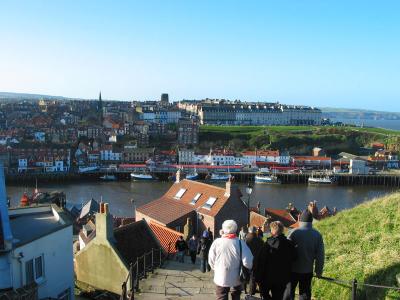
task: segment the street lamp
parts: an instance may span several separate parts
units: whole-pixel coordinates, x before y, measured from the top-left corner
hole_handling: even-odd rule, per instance
[[[247,203],[247,224],[249,227],[250,223],[250,197],[253,190],[252,186],[251,186],[250,182],[249,182],[246,188],[246,192],[248,196]]]

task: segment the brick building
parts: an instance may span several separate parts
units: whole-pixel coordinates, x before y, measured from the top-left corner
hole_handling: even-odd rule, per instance
[[[247,207],[241,199],[242,195],[237,186],[231,181],[226,182],[226,187],[224,188],[185,179],[180,182],[180,175],[178,172],[177,180],[165,194],[160,198],[137,208],[136,215],[137,220],[144,219],[149,223],[154,222],[183,233],[184,226],[188,219],[191,221],[193,232],[199,234],[205,229],[209,227],[214,234],[217,235],[222,226],[223,220],[232,219],[237,222],[239,227],[246,224],[247,220]]]

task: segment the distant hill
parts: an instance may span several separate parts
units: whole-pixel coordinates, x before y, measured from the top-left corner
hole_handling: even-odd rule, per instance
[[[382,120],[400,120],[400,112],[389,112],[369,110],[357,109],[351,109],[335,108],[325,107],[321,109],[323,113],[324,117],[330,118],[345,119],[361,119]]]
[[[21,93],[5,92],[0,92],[0,100],[7,100],[5,99],[14,100],[30,100],[49,99],[54,99],[54,100],[58,99],[62,100],[73,99],[75,98],[69,98],[61,96],[44,95],[40,94]]]
[[[335,216],[315,223],[315,228],[320,231],[324,238],[326,259],[324,276],[350,281],[356,278],[358,282],[390,286],[397,286],[396,279],[396,274],[400,274],[400,257],[399,253],[400,237],[400,193],[395,193],[364,203],[351,209],[340,212]],[[315,299],[333,300],[340,299],[350,299],[351,288],[317,279],[313,283],[313,292]],[[400,299],[400,293],[383,289],[367,288],[360,286],[357,299]]]

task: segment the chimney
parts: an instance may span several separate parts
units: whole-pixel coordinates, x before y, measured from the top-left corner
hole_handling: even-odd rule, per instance
[[[175,183],[179,183],[181,179],[181,171],[179,168],[176,173],[176,179]]]
[[[232,178],[233,178],[231,175],[226,183],[225,196],[228,197],[232,194]]]
[[[108,203],[101,203],[100,206],[100,212],[96,214],[96,239],[100,241],[111,241],[114,239],[113,232],[113,220],[112,216],[109,212],[109,207]]]

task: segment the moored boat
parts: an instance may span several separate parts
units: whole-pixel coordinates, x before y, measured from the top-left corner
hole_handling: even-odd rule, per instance
[[[331,177],[327,175],[320,177],[314,177],[313,175],[307,179],[309,184],[318,185],[328,185],[336,183],[336,181],[334,177]]]
[[[102,176],[99,178],[105,181],[113,181],[117,180],[117,177],[114,175],[106,174]]]
[[[255,178],[255,183],[264,184],[280,184],[281,182],[277,176],[273,175],[256,175]]]
[[[191,180],[197,180],[199,178],[199,174],[196,172],[192,173],[186,175],[186,179]]]
[[[212,173],[210,179],[212,181],[228,181],[230,177],[230,175],[226,174],[220,174]]]
[[[153,180],[155,179],[152,175],[148,174],[135,173],[131,173],[130,175],[133,180]]]

